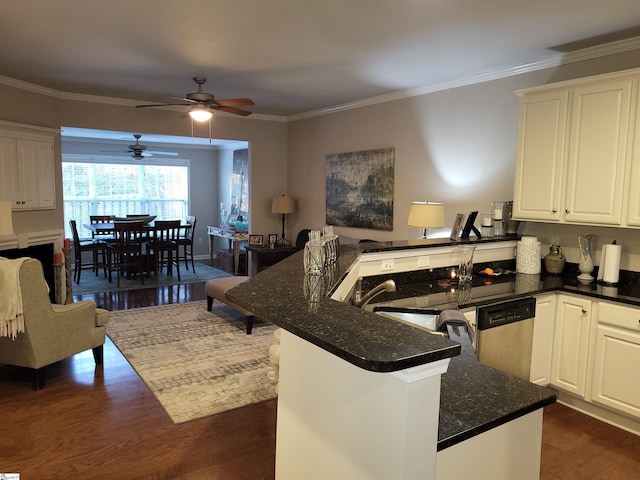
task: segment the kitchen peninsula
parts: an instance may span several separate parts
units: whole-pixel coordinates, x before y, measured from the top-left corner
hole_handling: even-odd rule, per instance
[[[229,291],[229,299],[282,328],[276,457],[276,478],[367,478],[444,479],[459,476],[460,459],[480,456],[497,471],[505,473],[507,478],[538,478],[543,406],[555,401],[555,392],[478,364],[468,346],[386,318],[317,293],[317,289],[333,292],[332,297],[348,298],[353,284],[353,275],[365,272],[364,258],[379,264],[379,255],[394,255],[398,269],[411,259],[430,257],[435,262],[435,252],[453,257],[456,242],[411,244],[387,243],[341,246],[339,262],[325,274],[322,286],[304,276],[301,251],[253,277],[250,281]],[[485,250],[480,255],[489,258],[501,245],[484,242]],[[477,465],[469,464],[478,478],[482,478]]]

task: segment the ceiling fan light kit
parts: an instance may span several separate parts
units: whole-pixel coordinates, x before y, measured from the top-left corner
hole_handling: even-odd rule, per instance
[[[193,120],[201,122],[207,121],[211,119],[213,114],[210,109],[207,108],[200,105],[196,105],[189,110],[189,115]]]

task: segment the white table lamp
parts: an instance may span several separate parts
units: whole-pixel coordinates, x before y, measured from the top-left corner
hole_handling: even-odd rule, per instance
[[[410,207],[408,221],[408,226],[421,228],[421,234],[423,239],[428,238],[428,230],[434,228],[442,228],[444,225],[444,207],[442,203],[419,202],[412,202]]]

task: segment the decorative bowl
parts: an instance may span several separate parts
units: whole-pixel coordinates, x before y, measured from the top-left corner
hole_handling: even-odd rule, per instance
[[[235,224],[236,230],[239,231],[248,231],[248,227],[249,223],[248,222],[240,221],[236,221]]]
[[[156,219],[157,215],[142,215],[138,216],[131,216],[125,217],[111,216],[111,219],[115,222],[137,222],[142,221],[145,225],[151,222]]]

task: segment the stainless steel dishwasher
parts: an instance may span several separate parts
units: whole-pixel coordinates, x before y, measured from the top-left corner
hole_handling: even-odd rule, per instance
[[[477,307],[476,355],[480,363],[529,381],[536,302],[535,298],[528,297]]]

